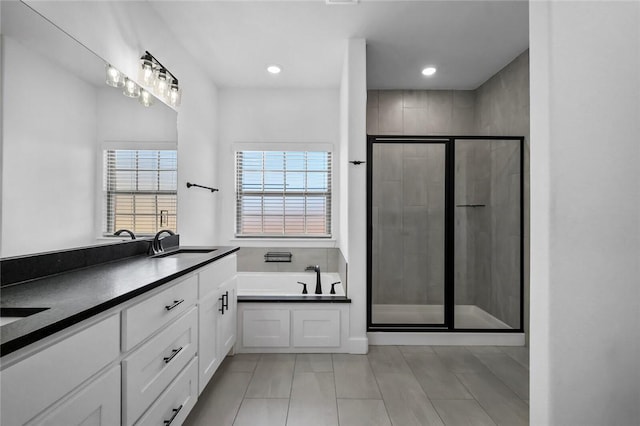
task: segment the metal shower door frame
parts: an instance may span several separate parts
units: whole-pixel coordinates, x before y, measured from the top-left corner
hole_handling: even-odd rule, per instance
[[[414,136],[392,135],[367,135],[367,142],[367,241],[367,331],[410,332],[420,331],[439,332],[465,332],[522,333],[524,329],[524,136]],[[372,316],[372,264],[373,252],[372,248],[373,236],[372,205],[373,183],[373,147],[374,143],[436,143],[445,145],[445,199],[444,220],[445,226],[444,245],[443,249],[445,254],[444,269],[444,323],[428,324],[409,324],[405,323],[383,324],[374,324]],[[519,142],[520,178],[520,203],[519,207],[520,235],[520,322],[518,329],[489,329],[455,328],[455,284],[454,280],[455,266],[455,199],[455,140],[513,140]]]

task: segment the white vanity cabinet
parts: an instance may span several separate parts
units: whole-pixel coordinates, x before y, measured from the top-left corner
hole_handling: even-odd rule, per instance
[[[236,337],[237,309],[237,256],[233,254],[202,269],[199,274],[199,365],[198,369],[199,393],[203,390],[224,358],[230,351],[235,343]]]
[[[0,375],[0,425],[5,426],[38,425],[141,425],[161,424],[181,425],[194,406],[202,389],[206,386],[225,356],[231,351],[236,339],[236,254],[231,254],[209,264],[52,336],[43,339],[2,360]]]
[[[75,419],[77,423],[63,423],[67,425],[80,424],[84,420],[75,415],[78,403],[68,402],[65,396],[76,389],[86,406],[106,410],[103,419],[112,418],[114,413],[119,417],[120,404],[113,404],[111,391],[115,391],[119,398],[119,376],[117,389],[111,389],[113,381],[108,379],[105,383],[109,388],[85,388],[87,381],[117,359],[120,353],[119,344],[119,315],[111,315],[105,319],[75,331],[72,335],[61,340],[56,341],[28,357],[6,368],[0,373],[1,391],[1,406],[0,423],[4,426],[23,425],[33,420],[30,424],[48,424],[34,417],[54,419],[58,418]],[[60,404],[70,406],[67,418],[57,409]]]

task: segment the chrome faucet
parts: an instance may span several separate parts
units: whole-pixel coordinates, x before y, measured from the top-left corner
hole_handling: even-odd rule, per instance
[[[114,233],[114,236],[119,236],[123,233],[125,233],[129,234],[132,240],[135,240],[136,238],[135,234],[131,231],[127,229],[120,229]]]
[[[321,279],[321,274],[319,265],[310,265],[304,270],[307,271],[315,271],[316,273],[316,283],[315,294],[322,294]]]
[[[153,254],[156,254],[164,252],[164,248],[163,248],[161,240],[159,238],[163,233],[167,233],[172,236],[176,234],[170,230],[166,229],[157,232],[152,242],[151,249],[152,247]]]

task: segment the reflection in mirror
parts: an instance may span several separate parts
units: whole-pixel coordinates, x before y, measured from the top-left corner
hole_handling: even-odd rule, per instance
[[[175,201],[161,206],[136,202],[131,194],[127,204],[114,207],[114,191],[108,191],[105,151],[121,149],[140,152],[166,150],[175,152],[177,148],[176,112],[158,100],[148,107],[122,94],[122,89],[106,85],[106,62],[22,2],[0,2],[1,11],[2,47],[2,225],[1,256],[5,257],[63,249],[113,241],[102,237],[114,233],[113,227],[125,222],[135,232],[136,220],[145,226],[143,234],[148,234],[166,221],[175,229]],[[170,170],[171,176],[163,175],[162,191],[175,192],[177,168],[174,161]],[[129,173],[134,179],[133,184],[139,183],[142,175],[159,177],[161,173],[157,166],[153,171]],[[146,209],[139,221],[127,210]],[[148,183],[144,190],[151,193],[161,189]],[[120,223],[113,219],[117,212],[121,213]],[[129,223],[123,219],[128,212]]]

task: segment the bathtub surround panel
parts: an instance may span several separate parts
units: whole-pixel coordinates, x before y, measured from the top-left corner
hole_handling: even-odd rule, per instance
[[[267,300],[248,303],[238,299],[238,335],[235,349],[236,353],[356,353],[360,351],[359,345],[353,345],[349,335],[350,311],[351,303],[333,303],[284,301],[280,300],[272,303]]]

